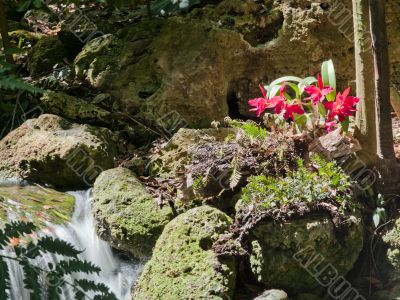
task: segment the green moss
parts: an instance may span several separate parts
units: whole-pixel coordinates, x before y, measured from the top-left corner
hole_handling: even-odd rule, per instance
[[[35,45],[31,50],[28,57],[28,69],[32,75],[42,75],[52,71],[55,64],[59,63],[63,63],[64,58],[68,56],[68,54],[58,36],[48,36],[50,37],[41,38]]]
[[[251,242],[252,248],[250,258],[251,269],[258,281],[268,286],[278,287],[295,293],[312,291],[320,286],[317,280],[308,271],[317,274],[313,268],[320,262],[319,269],[330,265],[341,275],[346,275],[352,268],[363,246],[363,226],[360,218],[352,216],[345,223],[349,233],[341,238],[340,242],[336,236],[332,222],[328,216],[310,216],[305,219],[292,220],[281,224],[272,222],[256,226],[251,232]],[[310,263],[308,268],[303,267],[314,258],[314,263]]]
[[[68,194],[59,192],[48,188],[44,188],[36,186],[2,186],[0,189],[0,219],[3,223],[9,221],[8,216],[12,215],[19,219],[26,219],[31,221],[39,228],[45,227],[47,222],[50,222],[54,224],[59,224],[70,221],[74,207],[74,197]]]
[[[333,162],[329,162],[317,156],[311,157],[311,165],[317,170],[310,170],[305,167],[302,160],[298,158],[298,165],[295,171],[288,171],[286,177],[267,177],[263,175],[250,177],[248,185],[242,190],[242,198],[246,204],[257,203],[266,208],[278,207],[303,202],[308,203],[324,201],[335,201],[339,207],[344,208],[351,203],[351,196],[349,192],[350,186],[350,178],[337,166]]]
[[[225,233],[232,221],[227,215],[216,209],[207,206],[203,206],[189,210],[176,218],[167,225],[157,243],[151,260],[147,263],[137,286],[134,291],[133,299],[142,300],[169,299],[167,300],[184,299],[229,299],[233,297],[236,278],[236,263],[234,259],[218,260],[211,247],[221,234]]]
[[[148,257],[151,253],[152,249],[166,224],[174,217],[171,208],[167,206],[159,208],[155,199],[150,196],[141,182],[137,179],[135,174],[129,170],[124,168],[115,168],[104,172],[99,176],[94,185],[93,192],[93,208],[97,223],[100,236],[111,243],[114,247],[130,253],[137,258]]]
[[[36,42],[45,36],[46,35],[21,29],[20,29],[9,32],[9,35],[12,43],[16,46],[20,48],[28,45],[29,44],[33,46]]]

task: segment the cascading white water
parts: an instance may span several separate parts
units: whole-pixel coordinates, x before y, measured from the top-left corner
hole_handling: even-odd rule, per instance
[[[85,251],[80,256],[81,259],[90,261],[101,268],[102,272],[98,275],[86,275],[83,277],[106,284],[119,300],[126,300],[130,299],[131,286],[141,272],[143,267],[143,263],[136,263],[124,261],[114,254],[111,248],[108,244],[97,237],[95,229],[95,221],[91,212],[90,195],[90,190],[88,191],[82,191],[70,192],[76,199],[74,213],[71,222],[65,225],[55,225],[49,224],[49,229],[54,236],[69,242],[74,245],[76,249]],[[26,300],[30,299],[27,291],[23,289],[23,274],[21,268],[14,262],[8,262],[10,272],[12,288],[10,292],[10,298],[13,300]],[[53,255],[45,255],[37,262],[41,267],[46,267],[48,263],[58,259]],[[67,287],[63,292],[65,300],[73,299],[70,291]]]

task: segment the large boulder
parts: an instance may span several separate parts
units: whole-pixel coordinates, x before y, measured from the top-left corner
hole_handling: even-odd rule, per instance
[[[191,152],[201,145],[211,143],[215,145],[217,144],[223,143],[226,138],[230,135],[236,135],[237,131],[232,128],[210,129],[201,129],[197,130],[195,129],[181,128],[165,145],[156,152],[151,155],[149,166],[148,166],[150,175],[164,177],[176,176],[177,173],[181,173],[185,171],[185,167],[191,162]]]
[[[0,177],[9,178],[26,179],[32,181],[45,183],[60,187],[79,187],[91,185],[100,172],[113,167],[115,158],[118,154],[117,139],[111,131],[105,128],[75,124],[68,121],[58,116],[45,114],[35,119],[28,120],[22,125],[10,133],[0,141]]]
[[[56,191],[52,189],[38,186],[0,186],[0,224],[10,222],[10,220],[24,220],[33,222],[38,228],[42,229],[50,224],[61,224],[70,221],[74,208],[75,198],[71,195]]]
[[[119,167],[105,171],[96,179],[93,189],[93,197],[92,202],[93,210],[97,223],[97,230],[100,237],[109,242],[115,248],[128,252],[137,258],[145,258],[150,256],[157,239],[161,234],[164,227],[173,217],[172,209],[168,206],[161,208],[158,207],[157,202],[146,190],[143,184],[139,181],[134,173],[127,169]]]
[[[292,293],[298,293],[312,291],[322,285],[329,286],[329,282],[347,274],[353,267],[363,246],[363,228],[361,219],[354,216],[348,216],[346,223],[347,233],[336,234],[332,220],[326,215],[316,215],[280,223],[269,222],[257,224],[251,233],[250,243],[252,249],[250,255],[250,267],[259,282],[269,286],[282,288]]]
[[[179,115],[186,123],[197,127],[206,126],[213,120],[219,120],[229,114],[235,117],[249,115],[247,99],[259,95],[258,83],[266,83],[283,75],[309,76],[319,72],[321,62],[333,58],[341,88],[354,81],[354,49],[351,0],[341,1],[328,0],[323,3],[308,0],[294,1],[289,0],[241,1],[225,0],[216,5],[195,9],[185,17],[176,17],[159,20],[145,21],[129,26],[117,33],[92,40],[75,59],[74,68],[78,78],[85,80],[95,87],[108,92],[119,102],[121,111],[147,119],[152,119],[154,123]],[[399,46],[400,42],[398,15],[400,10],[398,1],[392,0],[388,2],[388,28],[394,82],[400,78]]]
[[[190,210],[176,218],[167,225],[157,243],[151,260],[147,263],[137,285],[134,288],[132,299],[138,300],[175,299],[212,299],[216,300],[233,299],[236,277],[236,263],[234,258],[218,259],[211,248],[213,243],[219,236],[227,231],[232,221],[227,215],[217,209],[206,206],[202,206]]]

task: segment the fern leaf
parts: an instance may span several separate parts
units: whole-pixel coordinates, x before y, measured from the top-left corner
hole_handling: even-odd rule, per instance
[[[31,265],[28,261],[24,260],[25,261],[20,261],[24,274],[24,285],[26,289],[31,290],[30,297],[31,300],[41,300],[41,287],[39,282],[39,278],[40,270],[35,267],[35,266]]]
[[[30,222],[13,222],[11,223],[7,223],[5,226],[4,230],[0,230],[0,246],[4,246],[8,245],[10,239],[14,237],[18,237],[24,234],[29,234],[33,233],[36,228],[34,224]]]
[[[45,91],[28,83],[14,76],[8,76],[6,77],[1,77],[0,80],[0,88],[2,89],[11,90],[15,90],[24,91],[32,93],[42,93]]]
[[[11,289],[10,288],[10,277],[8,267],[6,263],[0,255],[0,299],[9,299],[8,296],[7,290]]]
[[[73,259],[68,261],[64,260],[60,261],[56,266],[55,269],[62,275],[75,273],[77,272],[81,272],[89,274],[92,273],[96,273],[98,274],[101,270],[99,267],[88,261],[84,260],[83,261],[78,259]]]
[[[97,283],[93,281],[85,279],[78,279],[80,280],[75,280],[74,283],[76,286],[80,286],[78,287],[85,292],[91,291],[95,292],[99,292],[105,295],[108,294],[109,294],[109,289],[105,284],[101,283]]]
[[[78,258],[77,257],[78,254],[82,253],[82,251],[76,250],[73,245],[67,242],[60,239],[54,238],[50,236],[45,236],[38,241],[37,245],[40,249],[41,251],[48,252],[74,258]]]
[[[233,189],[238,185],[242,177],[242,175],[240,171],[239,170],[239,160],[238,155],[235,155],[231,162],[232,168],[232,173],[229,180],[230,188]]]

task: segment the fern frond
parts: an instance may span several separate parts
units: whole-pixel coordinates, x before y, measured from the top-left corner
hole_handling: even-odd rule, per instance
[[[34,233],[33,232],[35,231],[36,227],[33,223],[29,222],[21,222],[17,221],[19,222],[15,222],[7,223],[2,231],[1,229],[0,232],[0,245],[4,247],[4,246],[8,245],[10,239],[16,237],[20,237],[21,235]]]
[[[30,295],[30,299],[33,300],[41,300],[41,287],[39,282],[39,278],[40,270],[34,266],[30,264],[27,260],[24,260],[19,263],[22,267],[24,274],[24,285],[26,289],[31,290]]]
[[[79,254],[83,252],[76,249],[75,249],[73,245],[65,241],[58,239],[54,239],[53,237],[49,236],[45,236],[38,241],[37,245],[40,249],[40,250],[44,252],[48,252],[58,254],[69,257],[76,258],[77,258],[78,253]]]
[[[242,177],[242,175],[239,169],[240,168],[239,155],[240,154],[236,154],[233,158],[231,164],[232,169],[232,173],[229,180],[230,188],[233,189],[238,185]]]
[[[63,275],[81,272],[89,274],[90,273],[96,273],[98,274],[101,270],[99,267],[90,262],[85,260],[73,259],[71,260],[63,260],[58,263],[55,267],[55,269],[58,273]]]
[[[0,77],[0,87],[1,89],[12,90],[17,90],[24,91],[37,94],[38,93],[42,93],[45,91],[44,90],[26,82],[15,76],[3,76],[5,77]]]
[[[10,279],[9,270],[7,264],[1,256],[0,257],[0,299],[9,299],[7,291],[10,289]]]

